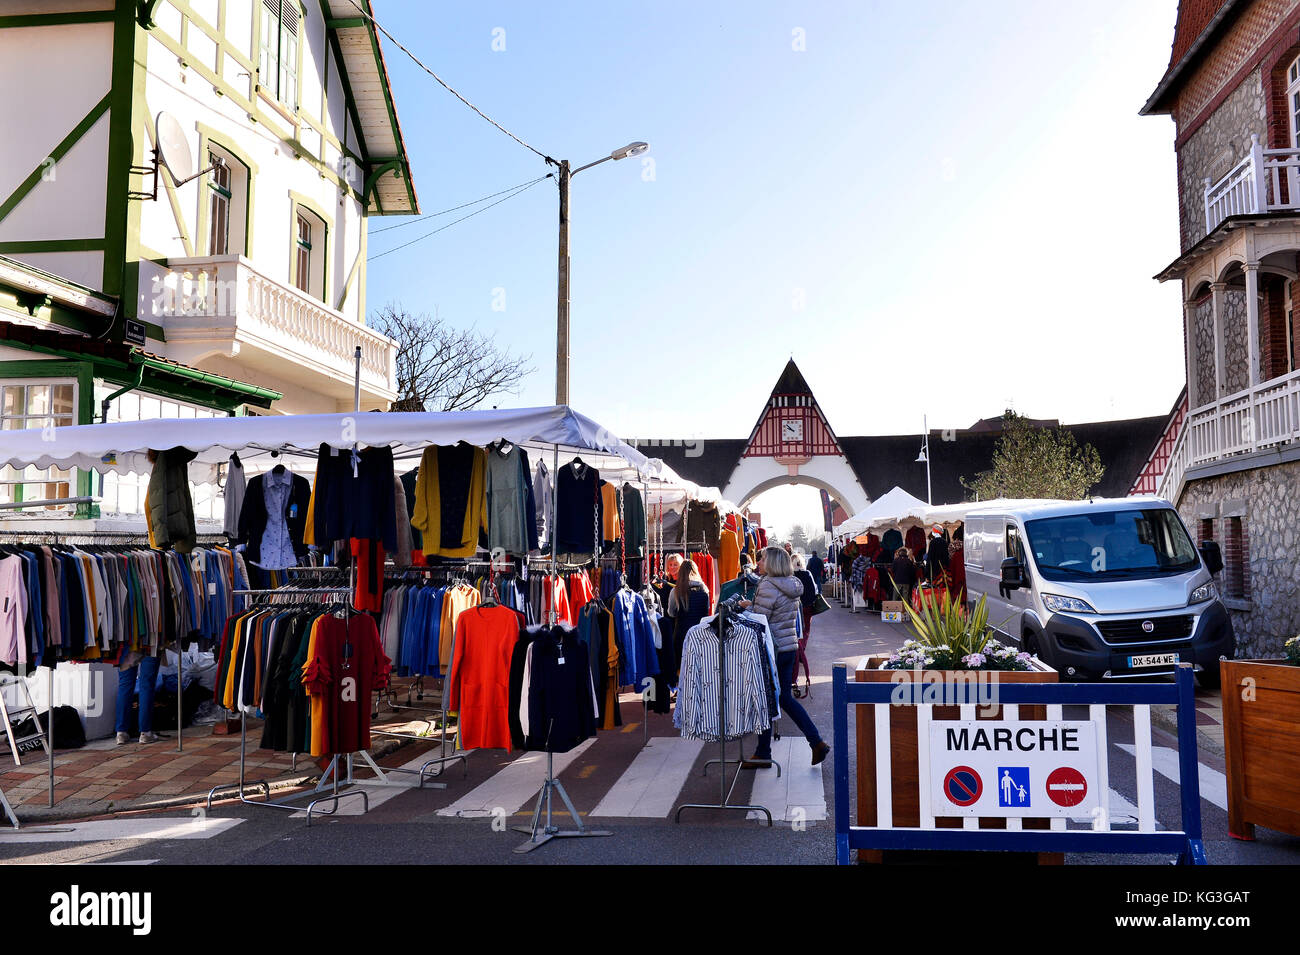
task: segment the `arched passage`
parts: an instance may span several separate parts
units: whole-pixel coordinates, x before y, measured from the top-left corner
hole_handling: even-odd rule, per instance
[[[751,457],[742,459],[723,492],[725,498],[743,507],[764,491],[787,485],[808,485],[826,491],[850,515],[864,509],[871,501],[847,462],[843,457],[824,456],[817,458],[794,473],[770,458]]]

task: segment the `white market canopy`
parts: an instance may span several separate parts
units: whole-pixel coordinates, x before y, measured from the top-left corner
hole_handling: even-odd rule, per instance
[[[214,467],[227,461],[231,453],[252,449],[314,455],[322,443],[336,447],[365,446],[392,446],[395,454],[416,453],[428,445],[453,445],[461,441],[481,447],[502,439],[514,444],[557,445],[564,449],[586,449],[615,455],[646,476],[658,478],[667,468],[661,461],[649,459],[599,424],[565,406],[517,409],[441,412],[402,412],[223,417],[202,419],[163,419],[0,432],[0,465],[75,468],[85,470],[148,473],[151,468],[146,451],[183,447],[197,453],[195,463]]]
[[[895,525],[908,518],[923,522],[925,513],[930,506],[901,488],[896,486],[833,530],[836,535],[857,535],[881,527]]]

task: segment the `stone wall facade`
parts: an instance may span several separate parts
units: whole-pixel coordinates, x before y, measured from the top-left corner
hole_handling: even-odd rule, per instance
[[[1223,318],[1225,377],[1225,394],[1233,394],[1249,387],[1249,350],[1246,297],[1243,289],[1226,289],[1223,298]],[[1210,361],[1213,362],[1212,344]]]
[[[1255,69],[1239,85],[1177,151],[1180,198],[1180,248],[1185,251],[1206,235],[1204,198],[1206,177],[1215,183],[1250,153],[1252,133],[1258,135],[1262,143],[1266,141],[1268,119],[1260,69]]]
[[[1196,377],[1195,386],[1192,390],[1190,407],[1196,408],[1213,400],[1216,396],[1213,306],[1211,299],[1207,298],[1195,306],[1194,319],[1193,343],[1195,360],[1193,366]]]
[[[1300,632],[1300,573],[1297,569],[1297,548],[1300,543],[1300,462],[1289,462],[1188,482],[1177,505],[1184,522],[1196,532],[1206,514],[1212,514],[1213,535],[1228,559],[1228,546],[1231,536],[1230,520],[1239,517],[1245,565],[1237,580],[1243,581],[1247,592],[1241,600],[1228,604],[1240,658],[1280,657],[1284,641]],[[1215,578],[1222,594],[1229,585],[1230,567]]]

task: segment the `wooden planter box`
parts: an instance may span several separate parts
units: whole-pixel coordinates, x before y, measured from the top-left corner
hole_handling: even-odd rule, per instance
[[[1236,838],[1253,841],[1255,824],[1300,837],[1300,668],[1277,660],[1221,660],[1223,723],[1228,785],[1229,834]]]
[[[918,749],[916,708],[912,705],[891,705],[889,709],[892,810],[892,824],[896,827],[920,827],[920,815]],[[877,825],[875,706],[856,706],[857,801],[857,826]],[[1058,672],[1038,662],[1039,669],[1024,672],[998,671],[999,683],[1058,683]],[[860,662],[856,674],[857,682],[890,682],[897,671],[877,669],[888,655],[873,655]],[[1044,721],[1046,717],[1046,705],[1020,705],[1019,719]],[[960,707],[953,705],[934,705],[933,720],[960,720]],[[882,850],[858,850],[859,863],[877,863],[885,861]],[[981,817],[978,824],[980,829],[1006,829],[1006,819]],[[1021,821],[1024,829],[1050,829],[1050,819],[1027,818]],[[1063,853],[1037,853],[1039,864],[1063,864]],[[963,828],[963,819],[954,817],[935,819],[937,828]],[[1002,720],[1001,707],[988,714],[982,706],[977,711],[977,719]]]

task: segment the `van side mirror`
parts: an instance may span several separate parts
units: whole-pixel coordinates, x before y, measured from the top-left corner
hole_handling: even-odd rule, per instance
[[[1019,589],[1024,586],[1023,569],[1018,560],[1012,556],[1003,560],[1001,564],[1001,584],[1003,588],[1008,590]]]
[[[1211,540],[1206,540],[1200,544],[1199,549],[1200,555],[1211,575],[1215,575],[1222,570],[1224,566],[1218,542]]]

